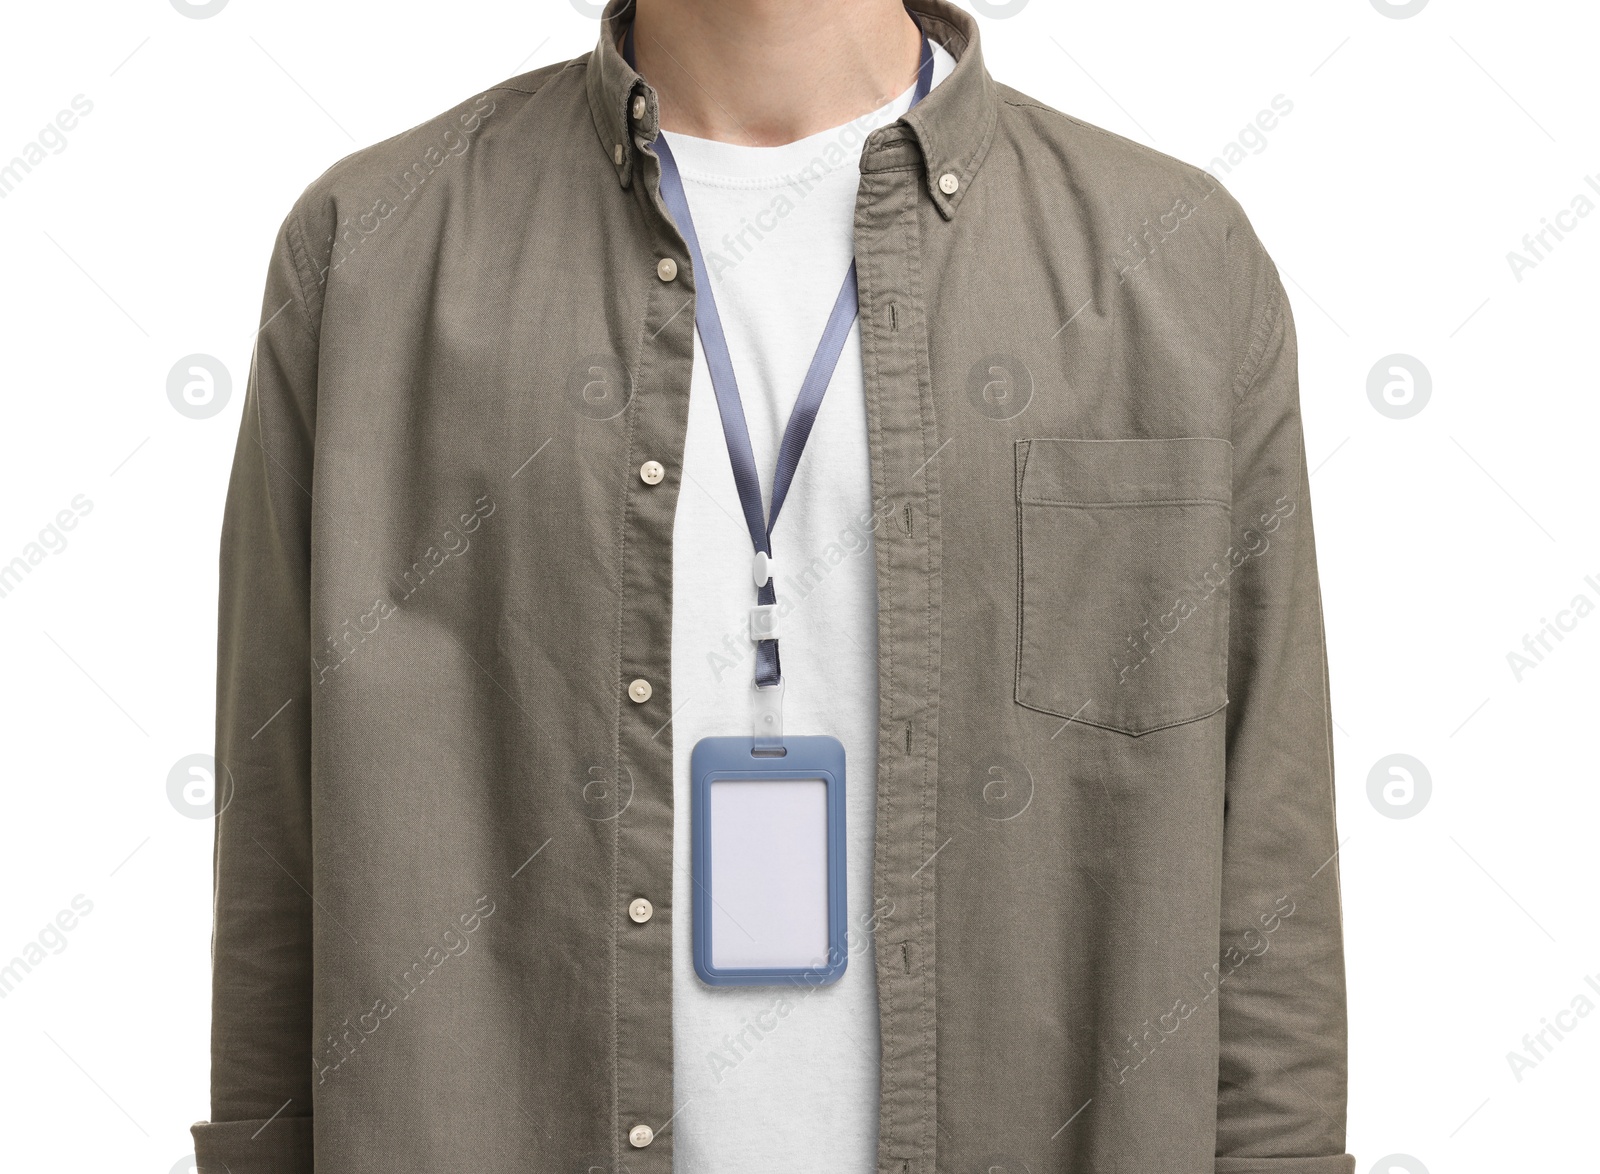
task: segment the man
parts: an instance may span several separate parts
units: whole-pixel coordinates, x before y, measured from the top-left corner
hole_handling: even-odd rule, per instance
[[[194,1127],[200,1168],[236,1174],[380,1171],[1097,1171],[1346,1174],[1344,996],[1325,664],[1289,305],[1275,270],[1236,203],[1202,172],[1052,111],[989,79],[972,19],[943,0],[639,0],[612,4],[593,54],[505,82],[432,122],[344,160],[310,188],[284,224],[274,256],[223,534],[218,750],[236,789],[217,826],[212,1121]]]

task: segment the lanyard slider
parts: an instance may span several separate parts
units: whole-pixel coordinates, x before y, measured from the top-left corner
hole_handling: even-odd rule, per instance
[[[749,613],[749,631],[752,642],[759,643],[765,640],[776,640],[780,638],[778,604],[752,606]]]

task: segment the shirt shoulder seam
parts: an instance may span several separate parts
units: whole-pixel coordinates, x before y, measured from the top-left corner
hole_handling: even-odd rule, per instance
[[[296,206],[285,223],[284,244],[294,270],[295,288],[302,323],[313,345],[319,341],[319,332],[311,311],[311,301],[306,282],[307,275],[314,270],[304,243],[305,236],[300,209]]]
[[[1271,286],[1267,303],[1260,312],[1251,332],[1249,347],[1237,370],[1234,383],[1236,400],[1242,402],[1249,394],[1260,374],[1269,342],[1275,331],[1286,300],[1286,294],[1274,271],[1268,275]]]
[[[528,76],[549,70],[548,74],[541,83],[530,89],[511,84],[513,78],[486,88],[484,93],[500,91],[513,92],[529,96],[536,95],[553,79],[569,70],[587,64],[587,57],[579,57],[562,63],[556,63],[533,71],[529,74],[518,75],[519,77]]]

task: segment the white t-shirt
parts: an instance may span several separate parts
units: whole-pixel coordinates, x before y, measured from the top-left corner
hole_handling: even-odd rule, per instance
[[[839,361],[773,535],[777,599],[786,606],[780,636],[786,733],[834,735],[845,747],[849,964],[839,983],[822,988],[705,986],[693,971],[689,764],[692,748],[703,736],[751,735],[754,660],[747,619],[756,597],[750,571],[752,552],[698,332],[674,539],[672,673],[675,813],[673,909],[674,1167],[679,1174],[869,1174],[877,1168],[879,1033],[870,924],[877,730],[876,591],[864,385],[858,322]],[[669,133],[727,338],[767,505],[783,430],[852,257],[860,153],[868,133],[901,117],[912,101],[909,89],[897,100],[851,123],[784,146],[758,149]],[[953,58],[934,45],[934,84],[953,70]]]

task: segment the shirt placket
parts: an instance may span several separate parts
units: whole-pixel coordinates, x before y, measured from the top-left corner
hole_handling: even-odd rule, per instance
[[[872,135],[863,156],[855,240],[859,287],[862,349],[876,530],[880,694],[873,925],[851,929],[874,933],[880,1014],[881,1066],[879,1168],[887,1174],[933,1174],[936,1154],[935,889],[938,850],[936,801],[940,599],[937,434],[930,377],[921,251],[922,198],[920,153],[901,128],[889,127]]]
[[[645,322],[612,322],[613,334],[637,347],[633,398],[627,413],[626,457],[616,475],[626,497],[618,539],[620,575],[615,675],[617,782],[626,799],[615,819],[612,860],[612,1048],[614,1169],[632,1174],[671,1174],[673,1120],[686,1106],[674,1104],[672,1041],[672,918],[690,914],[673,908],[673,700],[671,684],[672,542],[693,364],[693,270],[687,252],[656,197],[660,164],[643,149],[655,137],[654,97],[641,85],[628,101],[632,181],[627,189],[639,206],[638,248],[629,251],[631,271],[618,279],[647,285]]]

